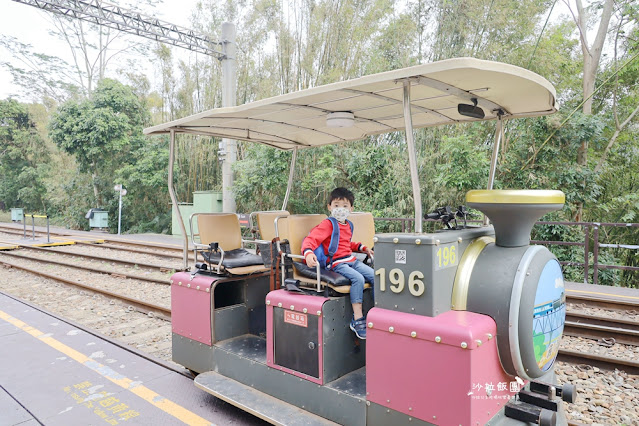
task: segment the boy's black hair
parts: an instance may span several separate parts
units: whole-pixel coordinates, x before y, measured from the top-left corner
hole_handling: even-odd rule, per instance
[[[354,194],[349,190],[343,187],[340,187],[336,188],[331,192],[330,197],[327,204],[331,204],[333,200],[338,199],[345,199],[349,201],[352,207],[353,205],[354,207]]]

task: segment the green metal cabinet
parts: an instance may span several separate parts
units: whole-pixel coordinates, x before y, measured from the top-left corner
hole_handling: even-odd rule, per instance
[[[23,208],[11,208],[11,220],[15,222],[22,221],[23,221],[24,217]]]

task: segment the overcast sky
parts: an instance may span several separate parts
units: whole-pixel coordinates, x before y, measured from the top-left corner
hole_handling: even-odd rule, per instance
[[[50,18],[50,14],[35,7],[26,5],[9,0],[0,0],[0,34],[15,37],[22,42],[31,44],[34,51],[62,58],[71,63],[71,55],[68,44],[49,35],[48,31],[53,28]],[[160,19],[190,29],[189,18],[198,0],[164,0],[163,4],[154,10],[145,11],[149,15],[154,15]],[[4,99],[11,95],[16,95],[21,92],[21,88],[12,83],[12,77],[4,68],[0,66],[0,99]],[[7,60],[19,65],[9,54],[0,47],[0,62]],[[182,55],[188,56],[189,52],[176,47],[171,49],[177,56],[179,51],[183,51]],[[118,68],[117,64],[112,64],[111,69],[114,70]],[[153,81],[154,76],[148,75],[149,79]],[[146,68],[151,70],[150,63]],[[28,99],[17,98],[24,101]]]

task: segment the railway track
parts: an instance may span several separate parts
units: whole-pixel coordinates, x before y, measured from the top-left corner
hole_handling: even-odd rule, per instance
[[[25,250],[50,254],[58,254],[62,256],[70,256],[84,259],[102,261],[112,263],[116,263],[133,267],[139,266],[150,269],[158,270],[161,272],[175,271],[174,267],[163,265],[154,265],[149,263],[145,263],[114,258],[94,255],[90,255],[85,253],[77,253],[60,251],[53,248],[41,247],[36,247],[25,245],[17,244],[13,243],[21,250]],[[13,252],[5,251],[1,254],[11,255],[9,254]]]
[[[629,374],[639,375],[639,362],[631,360],[596,354],[565,349],[560,349],[558,355],[557,360],[573,364],[581,365],[585,364],[600,368],[604,370],[619,370],[624,371]]]
[[[141,275],[131,274],[115,271],[104,270],[93,267],[74,264],[47,259],[36,258],[15,253],[1,253],[1,255],[32,261],[53,265],[65,267],[82,270],[90,272],[120,277],[166,285],[170,284],[165,280],[150,277],[146,277]],[[160,269],[164,271],[164,268]]]
[[[142,312],[152,312],[164,316],[166,320],[170,319],[171,312],[170,308],[144,301],[139,299],[116,293],[107,290],[101,289],[62,277],[40,271],[35,271],[30,268],[2,261],[1,263],[4,267],[17,269],[39,276],[59,282],[98,294],[104,295],[127,303]]]
[[[619,319],[612,319],[607,317],[571,312],[567,312],[564,328],[564,334],[579,337],[597,340],[605,344],[610,344],[619,343],[629,345],[639,346],[639,324],[635,321]]]
[[[115,237],[110,234],[106,234],[99,236],[106,242],[98,244],[100,247],[126,251],[134,253],[146,254],[170,258],[183,259],[182,247],[178,246],[172,246],[160,243],[151,243],[128,240],[121,238]],[[23,230],[4,225],[0,225],[0,232],[12,235],[24,236]],[[78,236],[70,232],[54,232],[49,233],[54,238],[67,238],[72,239]],[[34,234],[38,237],[42,237],[47,235],[45,231],[36,230]],[[95,243],[89,242],[76,241],[76,244],[95,245]],[[31,236],[32,232],[27,232],[27,237]],[[188,257],[193,258],[190,252]],[[10,243],[14,245],[18,245],[14,242]]]

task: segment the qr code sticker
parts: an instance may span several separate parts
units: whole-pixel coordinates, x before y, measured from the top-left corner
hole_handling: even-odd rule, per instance
[[[395,250],[395,263],[404,264],[406,264],[406,250]]]

